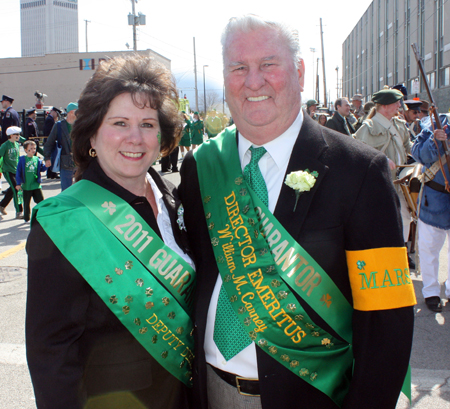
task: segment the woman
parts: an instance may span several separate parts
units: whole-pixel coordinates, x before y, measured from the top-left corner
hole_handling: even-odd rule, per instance
[[[328,116],[324,114],[320,114],[318,119],[318,123],[323,126],[325,126],[327,121]]]
[[[27,244],[29,260],[26,329],[27,358],[38,408],[186,408],[192,356],[191,323],[188,315],[194,278],[191,260],[187,254],[182,208],[174,193],[174,187],[163,179],[150,167],[160,153],[167,154],[177,145],[181,127],[176,105],[177,92],[169,71],[148,57],[133,56],[125,58],[119,57],[102,63],[85,88],[80,98],[76,121],[72,133],[74,159],[77,165],[76,183],[61,194],[40,204],[33,216],[31,232]]]
[[[193,120],[190,125],[191,127],[191,139],[192,149],[195,149],[197,146],[202,144],[203,142],[204,127],[203,122],[200,118],[198,112],[194,112]]]
[[[190,149],[191,142],[190,137],[190,132],[191,120],[190,122],[189,117],[183,110],[182,112],[182,116],[184,120],[185,124],[183,129],[183,133],[180,141],[179,144],[181,152],[181,158],[184,158],[184,149],[186,149],[187,153]]]

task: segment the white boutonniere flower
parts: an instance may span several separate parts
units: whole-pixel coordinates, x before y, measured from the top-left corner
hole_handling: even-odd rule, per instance
[[[294,189],[296,196],[296,200],[295,205],[293,211],[295,211],[297,205],[298,199],[302,193],[306,192],[311,190],[315,183],[319,173],[315,171],[311,172],[307,169],[303,171],[292,172],[286,176],[285,183],[288,186]]]

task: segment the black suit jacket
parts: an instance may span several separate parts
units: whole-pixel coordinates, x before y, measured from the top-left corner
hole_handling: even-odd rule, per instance
[[[183,409],[187,408],[187,387],[166,371],[141,345],[110,310],[103,301],[53,243],[38,222],[34,222],[27,242],[28,264],[28,287],[26,317],[26,335],[27,359],[35,394],[37,407],[49,409],[83,409],[89,397],[119,392],[132,394],[143,403],[144,407]],[[134,195],[107,177],[94,160],[83,176],[116,194],[129,203],[149,224],[159,234],[151,207],[145,199]],[[149,169],[151,174],[162,194],[172,222],[173,233],[178,245],[187,253],[187,239],[176,223],[179,202],[173,185],[162,179],[156,171]],[[61,234],[72,234],[61,225]],[[95,263],[95,260],[86,260],[86,263]],[[116,401],[121,399],[121,395],[116,395]],[[104,403],[97,407],[106,407]]]
[[[335,112],[332,118],[328,119],[328,120],[325,125],[327,128],[332,129],[343,134],[350,136],[347,132],[345,128],[344,118],[343,118],[336,112]],[[348,120],[348,118],[345,118],[345,122],[346,122],[348,127],[351,134],[353,134],[356,132],[353,126]]]
[[[286,173],[308,169],[319,173],[314,189],[301,196],[294,213],[295,197],[294,190],[283,184],[274,214],[287,230],[323,268],[338,286],[347,299],[352,302],[345,251],[387,247],[403,247],[398,198],[393,188],[385,156],[351,138],[343,138],[340,134],[320,126],[304,113],[304,121],[290,158]],[[390,310],[365,312],[355,310],[353,316],[353,344],[355,360],[353,381],[342,408],[388,409],[395,407],[408,364],[412,342],[413,322],[413,307]],[[196,357],[194,376],[195,408],[207,408],[206,381],[206,365],[203,347],[208,307],[218,273],[204,216],[196,169],[198,165],[190,152],[183,162],[179,191],[185,210],[185,221],[197,265],[197,299],[195,311]],[[312,406],[319,409],[336,409],[337,405],[326,396],[291,372],[257,347],[257,357],[263,409],[292,408]],[[299,300],[315,322],[333,334],[332,330],[303,301]]]

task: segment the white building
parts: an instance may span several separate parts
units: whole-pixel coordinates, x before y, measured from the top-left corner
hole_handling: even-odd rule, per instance
[[[21,16],[21,42],[22,56],[26,57],[43,56],[47,54],[62,53],[78,53],[78,0],[20,0]]]

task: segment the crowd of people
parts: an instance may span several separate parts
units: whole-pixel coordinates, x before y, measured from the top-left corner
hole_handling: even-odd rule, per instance
[[[447,140],[449,128],[433,130],[430,118],[422,120],[413,140],[411,129],[417,125],[417,114],[397,116],[402,105],[417,110],[398,89],[382,89],[371,96],[371,110],[361,95],[335,100],[335,114],[328,118],[311,99],[302,110],[305,67],[300,54],[299,34],[283,24],[248,15],[229,20],[222,37],[225,93],[234,124],[213,110],[203,119],[197,114],[177,110],[177,91],[169,70],[147,56],[116,57],[102,63],[87,83],[77,103],[68,103],[66,118],[55,122],[55,109],[49,115],[54,121],[43,150],[45,164],[34,156],[37,145],[30,140],[24,143],[26,157],[19,158],[18,141],[21,129],[15,125],[6,129],[8,158],[3,169],[12,190],[40,202],[31,215],[28,206],[24,217],[32,222],[26,247],[28,255],[28,285],[26,319],[27,358],[38,408],[122,408],[269,409],[299,407],[299,399],[320,409],[395,408],[401,390],[411,389],[408,368],[413,339],[415,294],[408,264],[408,240],[411,217],[395,184],[397,169],[407,163],[408,153],[436,173],[424,187],[419,218],[419,249],[426,304],[433,312],[442,310],[436,260],[450,226],[450,216],[434,217],[450,200],[445,188],[449,175],[439,156],[444,150],[434,142]],[[38,175],[59,162],[62,193],[43,201]],[[151,166],[162,155],[161,172],[178,170],[178,150],[182,150],[181,183],[176,188]],[[450,280],[445,293],[450,296]]]
[[[434,312],[441,312],[443,305],[440,295],[441,291],[439,281],[439,254],[450,231],[450,220],[446,219],[450,203],[448,203],[450,188],[446,188],[450,176],[444,162],[438,165],[445,157],[446,148],[445,144],[450,131],[447,125],[449,115],[441,115],[440,121],[444,129],[437,129],[436,120],[430,116],[429,101],[417,99],[407,99],[408,93],[406,88],[402,83],[391,88],[387,87],[373,94],[371,100],[362,105],[362,95],[356,93],[350,101],[345,98],[338,98],[334,103],[335,110],[333,115],[323,120],[324,114],[317,111],[318,103],[314,100],[308,101],[306,105],[309,114],[322,125],[369,145],[386,155],[391,173],[391,177],[399,198],[405,245],[409,248],[408,263],[411,270],[416,268],[415,261],[411,255],[418,247],[418,252],[423,283],[423,294],[427,307]],[[401,171],[407,167],[413,167],[418,164],[424,165],[420,171],[422,184],[418,203],[408,203],[405,196],[405,189],[401,187],[400,182],[408,185],[409,181],[400,179]],[[445,283],[445,297],[450,298],[450,272]],[[408,196],[408,186],[406,190]]]

